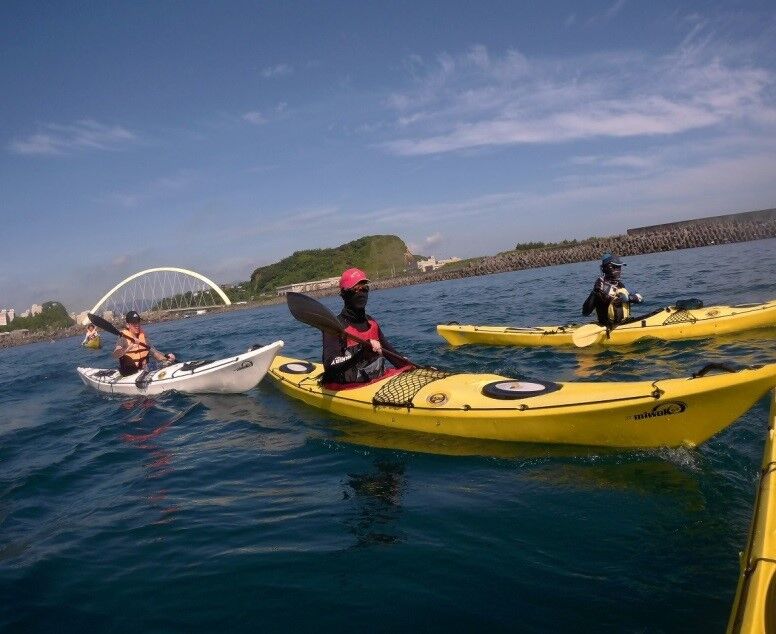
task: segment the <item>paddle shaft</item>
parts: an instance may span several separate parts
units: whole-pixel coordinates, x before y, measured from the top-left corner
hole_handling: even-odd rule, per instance
[[[411,365],[416,365],[407,358],[384,348],[381,348],[382,354],[397,361]],[[365,339],[352,334],[353,333],[345,332],[343,328],[339,334],[363,344],[371,346],[371,340]]]
[[[301,322],[314,327],[322,331],[346,337],[371,347],[370,341],[346,331],[335,315],[321,303],[309,296],[295,292],[287,292],[286,298],[289,309],[292,315]],[[405,357],[384,348],[381,352],[386,356],[400,362],[415,366],[413,362]]]
[[[87,313],[88,318],[95,326],[120,337],[128,338],[138,345],[142,346],[145,349],[151,351],[151,347],[136,339],[120,331],[112,324],[108,321],[96,315],[89,313]]]

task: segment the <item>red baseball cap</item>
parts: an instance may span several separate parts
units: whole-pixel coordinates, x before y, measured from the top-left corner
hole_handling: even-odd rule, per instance
[[[350,268],[343,272],[340,279],[339,285],[342,290],[347,290],[352,288],[357,284],[361,282],[369,282],[365,272],[357,268]]]

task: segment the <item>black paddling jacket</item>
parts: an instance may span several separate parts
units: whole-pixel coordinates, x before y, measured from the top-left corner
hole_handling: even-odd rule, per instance
[[[628,319],[630,315],[630,304],[640,301],[639,297],[631,295],[619,280],[608,280],[603,277],[598,277],[593,289],[583,305],[582,314],[588,317],[595,309],[599,325],[612,327]]]
[[[347,338],[346,335],[336,335],[324,332],[322,360],[324,367],[324,374],[321,380],[325,383],[338,383],[342,384],[360,382],[364,381],[359,371],[374,362],[378,357],[368,344],[363,344]],[[365,339],[377,339],[384,350],[397,354],[394,348],[385,338],[377,322],[370,315],[365,315],[365,320],[358,322],[351,321],[343,312],[337,317],[345,331]],[[401,363],[389,357],[389,359],[395,367],[404,367],[408,363]]]

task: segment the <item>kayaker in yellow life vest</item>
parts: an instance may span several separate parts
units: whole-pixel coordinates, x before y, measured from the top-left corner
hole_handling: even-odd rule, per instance
[[[595,309],[599,325],[608,327],[612,327],[630,318],[630,305],[644,301],[639,293],[630,294],[620,280],[622,268],[625,264],[618,256],[607,253],[602,258],[601,267],[602,275],[596,279],[593,289],[583,305],[582,314],[588,317]]]
[[[123,377],[134,374],[147,366],[149,353],[159,362],[166,361],[171,362],[175,361],[175,355],[171,353],[165,355],[151,346],[145,332],[140,325],[141,319],[137,311],[130,311],[125,315],[126,327],[122,332],[123,336],[118,339],[112,355],[119,361],[119,371]]]
[[[86,333],[81,345],[85,345],[91,341],[99,338],[99,333],[95,325],[90,322],[87,326]]]
[[[384,336],[376,320],[365,312],[369,291],[369,281],[363,270],[352,268],[343,272],[340,279],[340,294],[344,302],[344,306],[338,318],[344,330],[344,336],[324,332],[322,361],[324,366],[323,382],[342,384],[368,382],[380,377],[385,372],[385,357],[382,352],[387,351],[394,366],[403,368],[410,363],[403,363],[396,359],[396,352]],[[347,337],[348,333],[369,342],[363,343]]]

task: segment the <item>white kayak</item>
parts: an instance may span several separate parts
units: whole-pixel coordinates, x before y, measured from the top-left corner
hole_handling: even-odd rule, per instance
[[[250,350],[242,354],[218,360],[191,361],[173,364],[159,369],[122,377],[117,369],[77,368],[79,375],[85,384],[101,392],[112,394],[133,395],[150,395],[157,394],[170,390],[192,393],[239,393],[249,390],[262,380],[275,357],[285,344],[280,340],[265,346]]]

